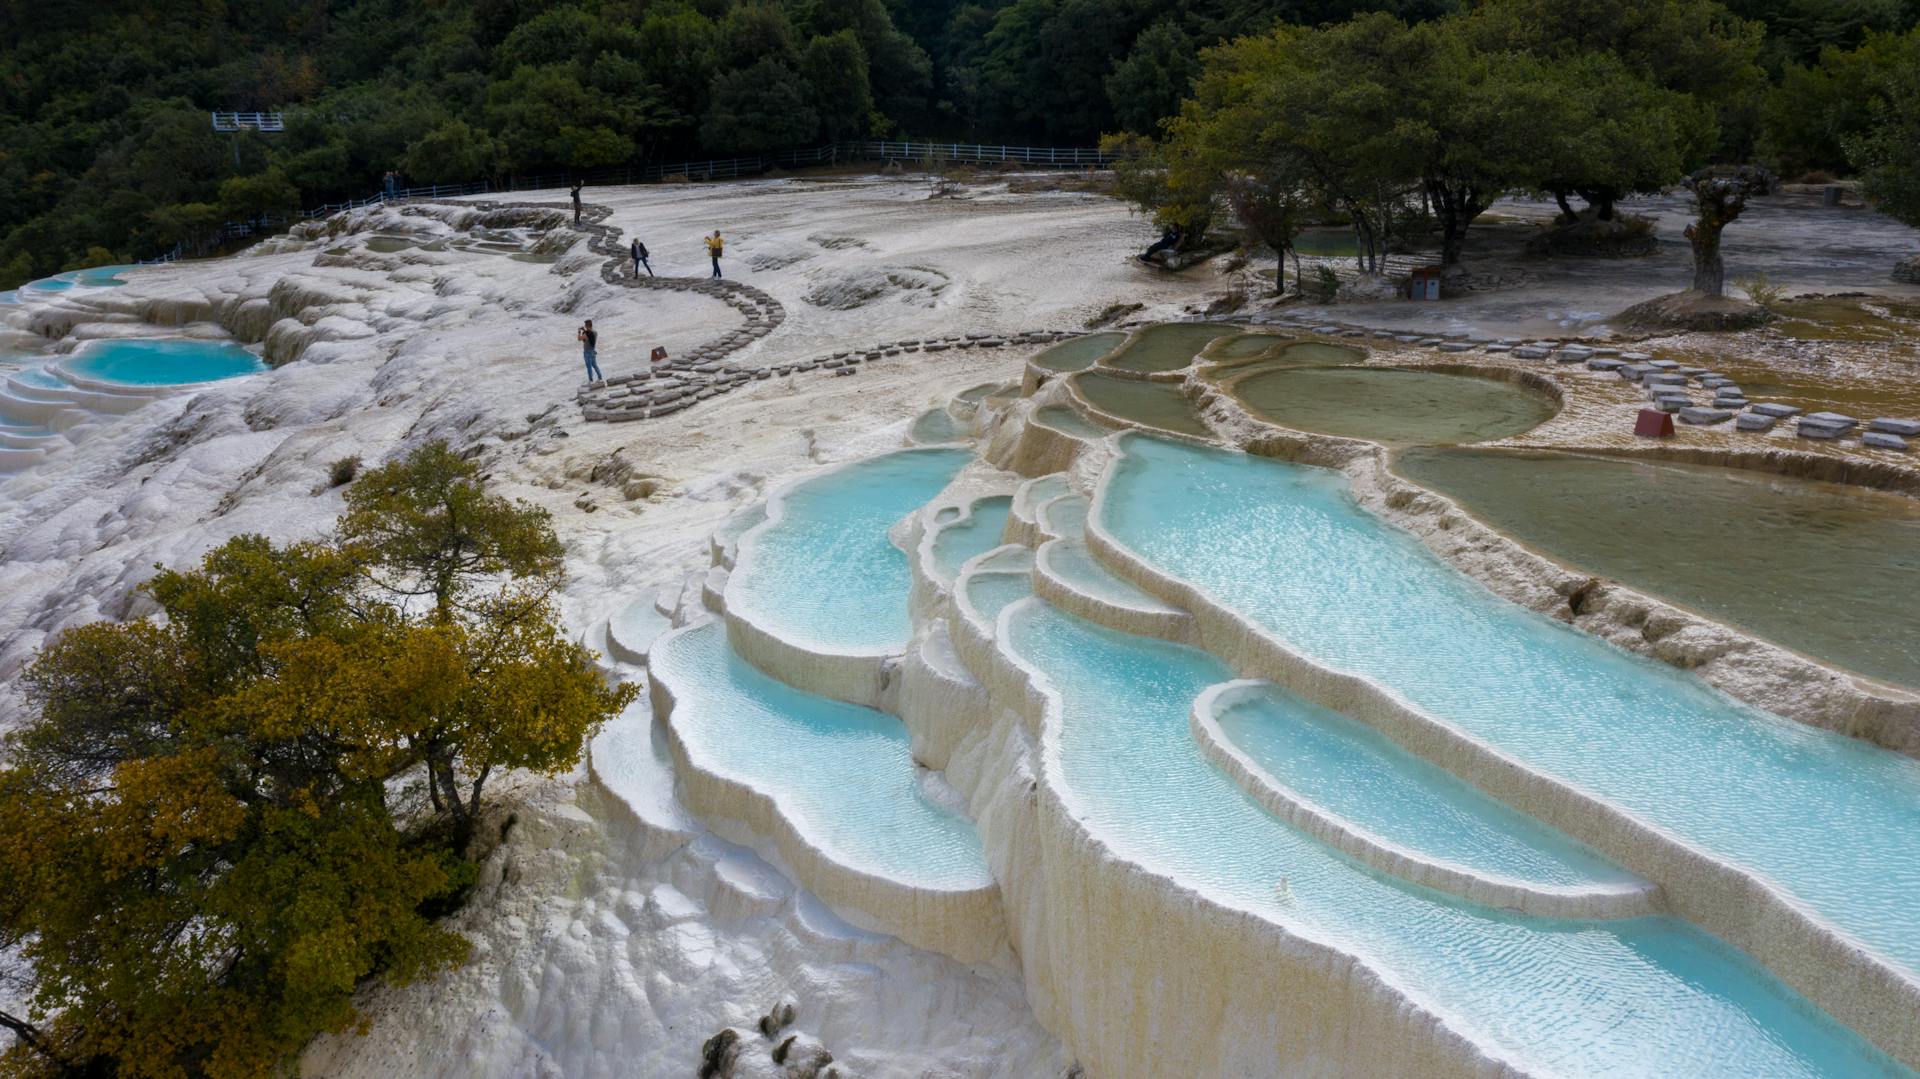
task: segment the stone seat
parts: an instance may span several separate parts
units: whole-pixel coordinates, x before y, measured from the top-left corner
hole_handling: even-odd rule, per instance
[[[1725,422],[1733,417],[1733,412],[1724,409],[1693,407],[1683,407],[1678,412],[1678,418],[1681,422],[1693,425],[1711,425]]]
[[[1868,425],[1869,432],[1890,434],[1903,437],[1911,437],[1920,436],[1920,420],[1914,420],[1883,417],[1871,420]]]

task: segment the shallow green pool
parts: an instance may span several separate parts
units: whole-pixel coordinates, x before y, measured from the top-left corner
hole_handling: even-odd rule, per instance
[[[1556,408],[1546,397],[1510,383],[1488,378],[1395,368],[1327,367],[1284,367],[1252,374],[1231,383],[1230,392],[1254,412],[1284,426],[1310,432],[1404,444],[1465,443],[1492,440],[1524,432],[1552,417]]]
[[[1207,345],[1218,338],[1239,332],[1238,327],[1226,324],[1200,323],[1166,323],[1148,327],[1122,348],[1104,361],[1107,366],[1133,371],[1146,372],[1172,371],[1188,366]]]
[[[1421,449],[1403,452],[1396,468],[1410,480],[1454,498],[1481,519],[1558,559],[1655,594],[1812,656],[1882,679],[1920,688],[1920,527],[1920,500],[1886,492],[1736,469],[1545,452]]]
[[[1082,370],[1110,352],[1127,336],[1121,332],[1109,332],[1078,337],[1056,344],[1034,356],[1030,362],[1047,370],[1063,372]]]
[[[1097,408],[1111,415],[1149,426],[1208,438],[1211,432],[1199,415],[1192,401],[1183,396],[1176,384],[1125,379],[1093,372],[1083,372],[1074,376],[1074,385],[1087,400]]]

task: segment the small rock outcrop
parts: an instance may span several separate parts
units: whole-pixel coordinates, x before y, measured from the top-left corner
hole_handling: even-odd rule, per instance
[[[834,1064],[834,1056],[817,1038],[791,1028],[798,1016],[797,1002],[790,996],[784,997],[757,1021],[754,1031],[728,1026],[702,1044],[699,1079],[842,1079],[843,1071]]]
[[[1773,317],[1767,309],[1752,302],[1690,290],[1656,298],[1631,307],[1621,314],[1620,321],[1632,330],[1646,332],[1673,330],[1717,331],[1748,329],[1763,324]]]

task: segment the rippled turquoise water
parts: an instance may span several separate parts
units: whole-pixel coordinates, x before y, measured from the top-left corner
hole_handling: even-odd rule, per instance
[[[1908,971],[1920,965],[1920,762],[1741,705],[1679,670],[1630,654],[1497,597],[1352,501],[1338,472],[1131,435],[1102,509],[1101,522],[1117,539],[1163,571],[1187,580],[1321,664],[1377,679],[1418,707],[1538,769],[1615,804],[1729,861],[1765,875],[1820,915]]]
[[[1366,954],[1388,979],[1509,1059],[1542,1074],[1590,1076],[1865,1076],[1907,1074],[1850,1031],[1836,1024],[1739,953],[1685,923],[1662,917],[1588,924],[1507,916],[1376,875],[1271,816],[1205,760],[1189,733],[1187,715],[1195,696],[1233,673],[1205,652],[1104,630],[1029,599],[1008,613],[1009,650],[1036,668],[1064,701],[1058,763],[1081,819],[1125,858],[1192,886],[1218,901],[1264,914],[1309,936]],[[1261,1002],[1284,1011],[1287,1000]]]
[[[1306,803],[1424,858],[1463,866],[1481,874],[1545,886],[1616,886],[1640,883],[1639,879],[1579,842],[1495,800],[1442,769],[1405,751],[1370,727],[1272,686],[1241,694],[1216,717],[1224,738]]]
[[[898,720],[884,713],[806,694],[758,671],[730,649],[723,624],[713,622],[661,640],[650,657],[651,670],[676,696],[672,723],[701,767],[771,793],[808,838],[842,863],[921,887],[948,889],[983,886],[991,882],[976,831],[968,820],[926,799],[917,780],[907,733]]]
[[[966,519],[941,529],[934,538],[933,553],[936,566],[945,577],[951,578],[967,560],[1001,545],[1003,533],[1010,515],[1012,496],[995,496],[975,500]]]
[[[906,605],[911,582],[907,558],[888,538],[889,527],[933,498],[972,456],[964,449],[906,450],[858,462],[804,481],[786,493],[783,514],[746,533],[727,591],[728,602],[754,623],[790,640],[838,649],[899,652],[913,633]]]

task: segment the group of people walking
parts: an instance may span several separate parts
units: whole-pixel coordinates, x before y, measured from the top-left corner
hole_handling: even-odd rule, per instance
[[[588,382],[601,381],[605,378],[597,363],[598,334],[590,318],[576,330],[576,339],[582,347]],[[643,270],[650,277],[655,276],[650,263],[650,251],[644,243],[636,237],[630,241],[628,253],[632,261],[632,275],[638,279]],[[722,278],[721,260],[724,254],[724,238],[717,228],[704,242],[712,265],[711,278]],[[580,191],[582,186],[578,182],[570,190],[575,222],[579,222],[582,207]],[[655,360],[664,358],[666,350],[657,348],[652,352]]]

